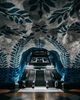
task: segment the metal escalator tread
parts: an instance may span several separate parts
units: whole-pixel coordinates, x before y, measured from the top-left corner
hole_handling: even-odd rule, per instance
[[[45,82],[44,75],[44,71],[40,70],[36,72],[36,80],[35,85],[38,86],[45,86]]]
[[[34,71],[30,71],[29,76],[29,80],[32,80],[33,81],[35,77],[35,72]]]

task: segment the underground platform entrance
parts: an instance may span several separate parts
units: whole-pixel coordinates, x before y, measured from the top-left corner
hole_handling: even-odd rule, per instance
[[[41,48],[31,48],[29,49],[22,54],[21,63],[20,63],[22,67],[23,73],[22,72],[22,77],[20,78],[19,83],[20,87],[33,87],[31,88],[40,87],[47,87],[45,88],[53,87],[55,86],[55,82],[58,81],[62,80],[61,79],[61,76],[58,70],[58,66],[64,67],[63,66],[60,60],[59,54],[55,51],[52,50],[48,51],[47,49]]]

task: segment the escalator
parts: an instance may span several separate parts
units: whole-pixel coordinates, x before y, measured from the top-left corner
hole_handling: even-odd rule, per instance
[[[53,64],[54,63],[50,63],[54,60],[51,61],[48,55],[48,54],[47,50],[42,49],[40,50],[34,50],[31,55],[28,63],[26,67],[27,71],[28,72],[22,73],[24,74],[21,81],[23,81],[24,84],[25,82],[26,87],[32,87],[33,88],[37,86],[37,87],[46,86],[47,88],[50,87],[54,87],[55,85],[55,81],[57,81],[61,79],[61,77],[58,73],[57,70],[54,69],[55,63]],[[29,67],[29,72],[28,70]]]
[[[35,86],[45,86],[45,82],[44,75],[44,70],[37,70],[36,73],[36,77]]]
[[[33,69],[34,70],[30,70],[28,79],[26,81],[26,87],[34,87],[35,79],[36,75],[35,77],[35,70]]]

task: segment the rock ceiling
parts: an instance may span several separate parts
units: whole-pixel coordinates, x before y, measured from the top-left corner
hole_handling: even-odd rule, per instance
[[[12,8],[8,8],[8,16],[9,14],[11,15],[7,17],[0,13],[0,49],[1,49],[8,52],[6,53],[9,54],[11,50],[13,45],[24,35],[28,35],[33,32],[35,33],[37,38],[41,37],[40,36],[44,37],[46,33],[47,34],[50,34],[56,38],[61,44],[63,44],[66,49],[67,49],[71,56],[71,60],[75,60],[72,58],[75,58],[76,54],[79,52],[80,46],[80,10],[78,2],[80,2],[79,0],[0,0],[1,4],[2,3],[6,1],[11,3],[15,5],[16,6]],[[26,23],[23,23],[22,19],[19,19],[23,17],[11,16],[12,13],[14,16],[15,12],[19,11],[19,9],[23,11],[24,9],[26,13],[26,14],[29,18],[30,19],[26,19]],[[12,21],[11,22],[11,18],[14,17]],[[14,9],[15,7],[15,11]],[[14,11],[14,15],[13,13]],[[23,15],[25,15],[24,13]]]

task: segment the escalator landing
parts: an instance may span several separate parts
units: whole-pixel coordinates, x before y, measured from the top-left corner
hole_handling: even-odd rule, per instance
[[[63,92],[63,90],[54,88],[48,88],[48,89],[45,87],[37,87],[33,88],[27,88],[21,89],[17,92]]]

